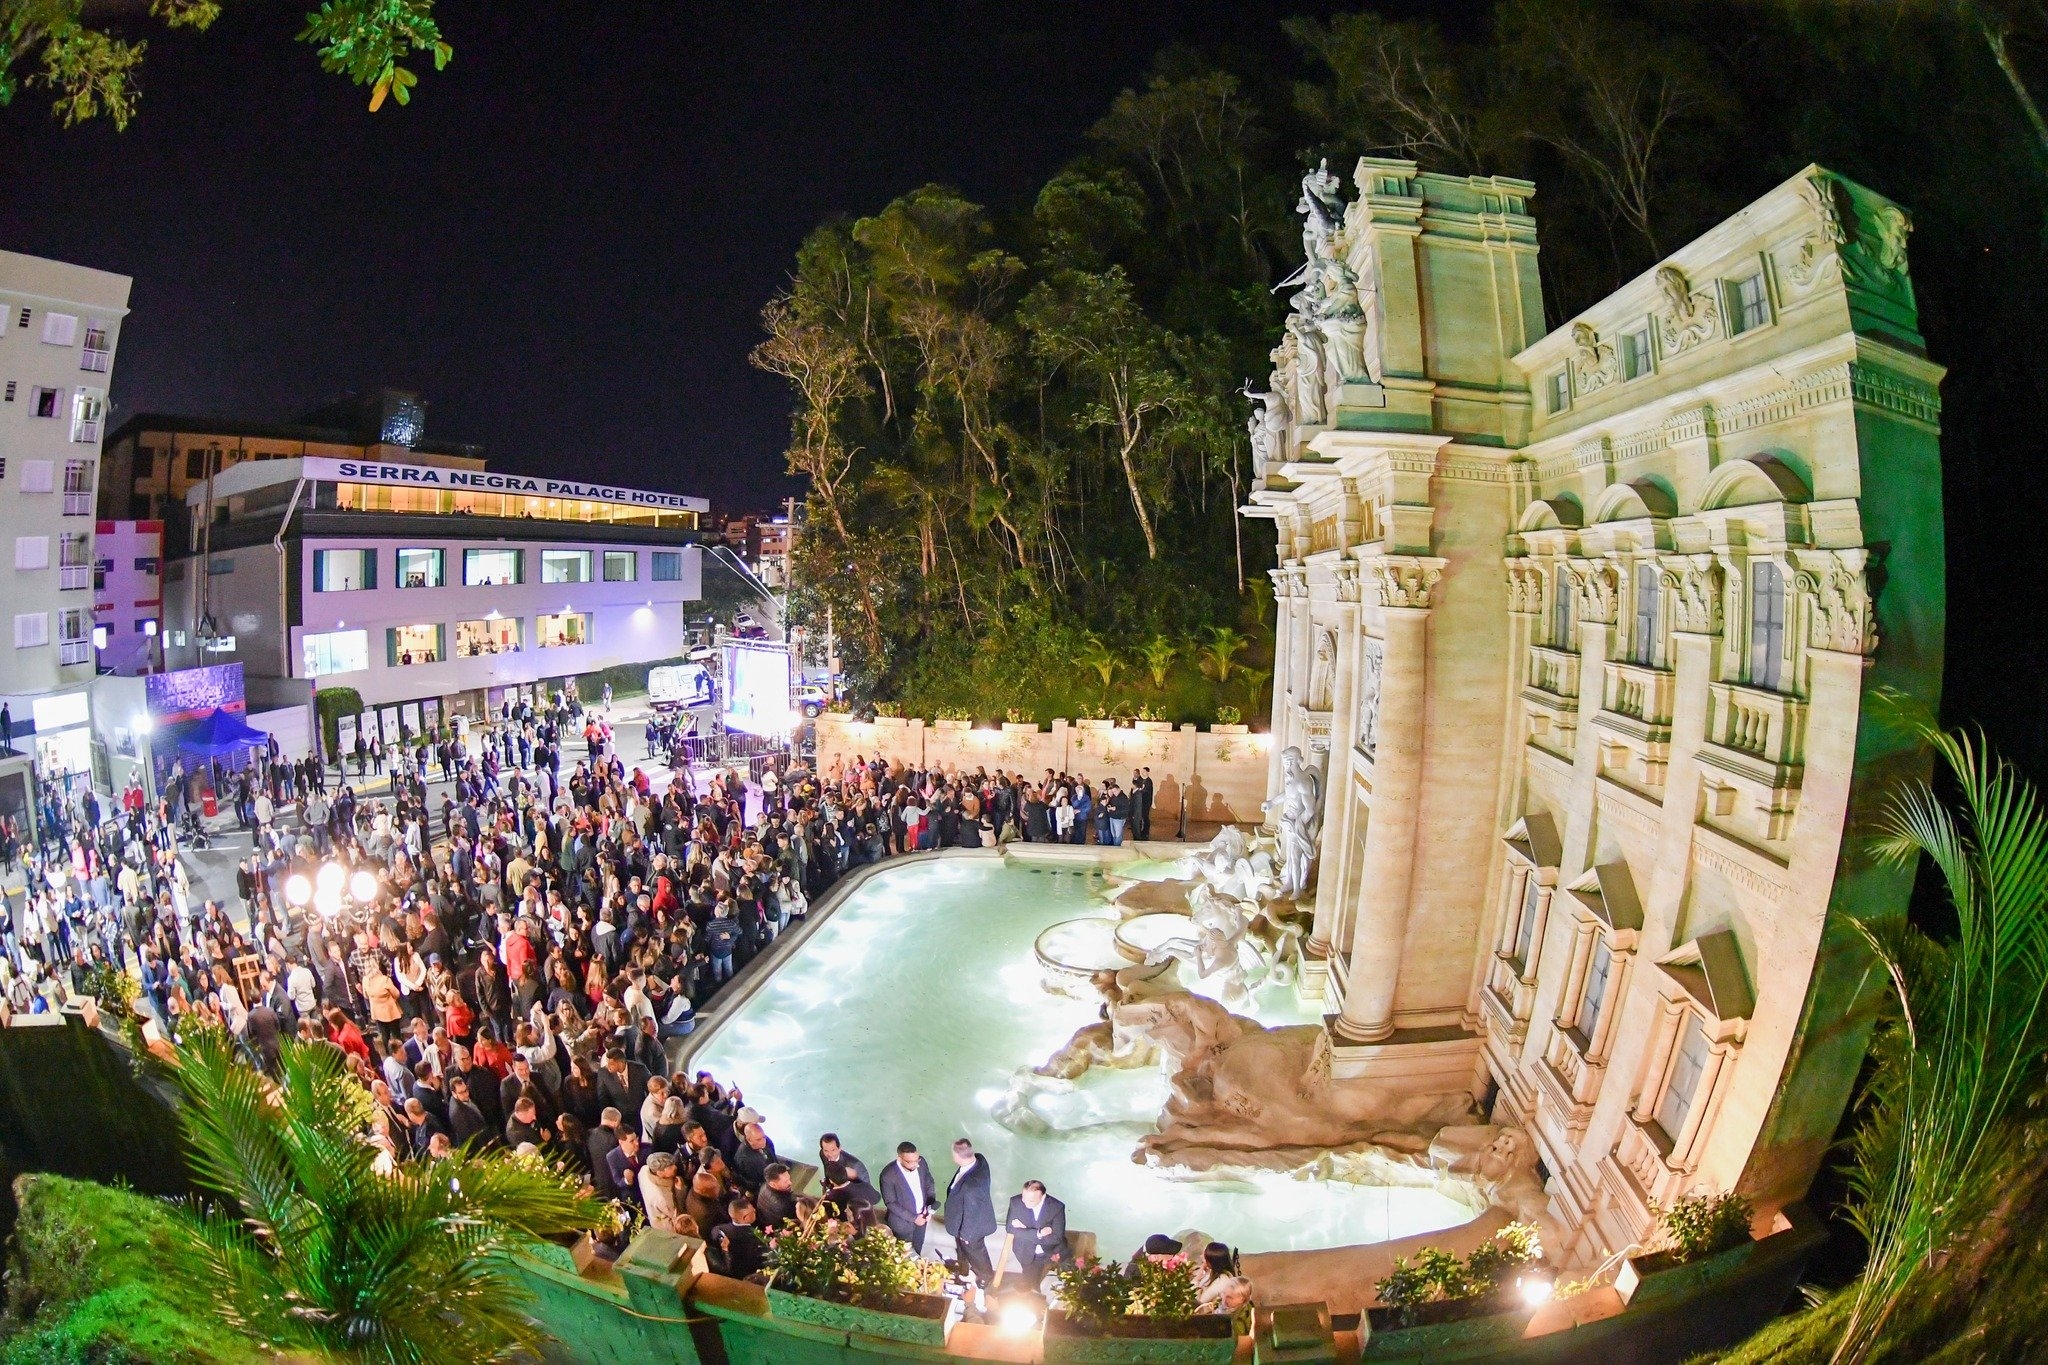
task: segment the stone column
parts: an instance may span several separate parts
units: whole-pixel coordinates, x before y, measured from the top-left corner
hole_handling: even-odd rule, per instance
[[[1296,604],[1292,594],[1296,570],[1284,565],[1269,571],[1275,593],[1274,642],[1274,670],[1270,691],[1270,730],[1272,741],[1269,754],[1266,792],[1269,797],[1279,790],[1282,752],[1286,746],[1287,718],[1291,704],[1290,691],[1292,681],[1291,644],[1293,636],[1292,622]]]
[[[1332,1029],[1340,1041],[1358,1043],[1382,1042],[1394,1033],[1393,1010],[1405,946],[1421,793],[1428,680],[1428,619],[1432,593],[1442,575],[1443,559],[1385,556],[1368,562],[1382,607],[1385,634],[1376,755],[1362,866],[1362,876],[1342,1010]]]
[[[1332,701],[1331,747],[1324,775],[1324,816],[1318,862],[1312,933],[1304,951],[1316,959],[1328,957],[1332,925],[1339,915],[1345,891],[1354,802],[1351,791],[1353,755],[1358,738],[1358,685],[1360,670],[1360,566],[1354,561],[1344,561],[1335,566],[1339,631]]]
[[[1599,773],[1599,732],[1590,721],[1605,705],[1606,667],[1615,636],[1620,580],[1614,563],[1604,559],[1568,559],[1566,568],[1575,592],[1575,625],[1581,657],[1575,759],[1570,781],[1569,816],[1562,837],[1561,885],[1591,865],[1593,828]]]

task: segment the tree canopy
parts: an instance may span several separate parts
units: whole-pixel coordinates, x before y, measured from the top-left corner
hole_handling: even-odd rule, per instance
[[[67,127],[102,116],[123,130],[135,113],[141,92],[138,74],[147,50],[147,39],[129,36],[134,25],[107,21],[88,11],[86,0],[0,0],[0,107],[10,104],[25,84],[51,91],[55,116]],[[370,88],[369,109],[376,112],[389,96],[406,105],[419,77],[406,62],[422,57],[443,70],[453,53],[433,15],[434,0],[326,0],[306,18],[298,39],[315,46],[323,69]],[[218,19],[226,0],[148,0],[147,16],[165,28],[205,31]]]

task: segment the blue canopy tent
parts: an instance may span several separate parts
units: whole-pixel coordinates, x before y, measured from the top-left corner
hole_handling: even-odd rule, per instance
[[[245,748],[267,744],[269,738],[266,732],[250,726],[238,716],[221,708],[215,708],[211,713],[188,727],[181,727],[170,739],[177,750],[210,758],[230,754]]]

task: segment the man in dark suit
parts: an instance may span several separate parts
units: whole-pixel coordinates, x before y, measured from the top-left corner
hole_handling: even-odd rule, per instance
[[[1148,767],[1142,767],[1133,775],[1131,796],[1132,800],[1131,828],[1133,840],[1149,839],[1151,835],[1151,816],[1155,787]]]
[[[605,1158],[616,1198],[637,1206],[641,1204],[639,1176],[642,1164],[639,1133],[631,1127],[623,1124],[616,1131],[617,1144]]]
[[[623,1116],[634,1116],[636,1120],[647,1097],[650,1072],[640,1062],[629,1060],[622,1047],[612,1047],[607,1050],[598,1080],[599,1088],[608,1106],[619,1108]]]
[[[448,1107],[448,1130],[452,1144],[459,1147],[490,1133],[493,1127],[472,1099],[469,1080],[464,1076],[458,1075],[449,1080],[450,1096]]]
[[[1030,1180],[1023,1185],[1021,1194],[1010,1199],[1005,1223],[1013,1238],[1012,1248],[1022,1268],[1021,1282],[1026,1288],[1037,1289],[1049,1263],[1062,1263],[1072,1256],[1067,1241],[1065,1208],[1062,1202],[1049,1196],[1042,1181]]]
[[[923,1162],[914,1143],[899,1143],[897,1159],[883,1169],[880,1186],[888,1225],[893,1233],[919,1254],[924,1250],[928,1225],[936,1203],[936,1185],[930,1170]]]
[[[593,1190],[596,1198],[602,1201],[609,1201],[619,1195],[608,1165],[609,1155],[619,1147],[618,1134],[624,1121],[617,1107],[607,1107],[601,1113],[600,1122],[587,1136],[587,1151],[591,1162]]]
[[[988,1286],[995,1275],[985,1240],[997,1230],[992,1201],[992,1174],[986,1158],[974,1151],[970,1141],[963,1138],[955,1141],[952,1148],[956,1170],[947,1192],[945,1210],[947,1229],[957,1243],[959,1257],[974,1273],[979,1284]]]

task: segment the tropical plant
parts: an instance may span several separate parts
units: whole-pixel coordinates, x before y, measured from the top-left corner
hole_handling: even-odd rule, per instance
[[[1732,1191],[1717,1194],[1703,1193],[1687,1196],[1668,1206],[1656,1206],[1655,1211],[1677,1261],[1688,1262],[1713,1255],[1748,1241],[1754,1212],[1748,1199]]]
[[[1124,665],[1124,658],[1098,636],[1091,634],[1084,638],[1082,649],[1075,655],[1074,662],[1077,666],[1095,672],[1101,681],[1103,692],[1103,704],[1107,706],[1109,689],[1116,675]]]
[[[1180,644],[1164,634],[1155,634],[1139,648],[1154,687],[1164,689],[1172,665],[1180,655]]]
[[[1261,710],[1261,699],[1272,677],[1272,670],[1246,667],[1240,667],[1237,671],[1242,679],[1249,709],[1256,713]]]
[[[1883,815],[1877,853],[1902,868],[1924,854],[1939,875],[1957,917],[1954,942],[1938,942],[1906,924],[1854,921],[1889,977],[1900,1009],[1895,1025],[1882,1041],[1868,1120],[1852,1138],[1850,1217],[1870,1249],[1851,1297],[1834,1359],[1853,1362],[1869,1358],[1912,1281],[1955,1252],[1960,1239],[2004,1194],[1993,1174],[2013,1156],[2023,1112],[2040,1091],[2048,1032],[2048,818],[2034,784],[1966,733],[1940,731],[1925,715],[1909,710],[1907,723],[1929,744],[1954,783],[1954,810],[1923,783],[1899,796]]]
[[[603,1206],[578,1195],[569,1175],[542,1160],[465,1152],[438,1161],[385,1167],[381,1150],[363,1139],[373,1116],[371,1100],[335,1048],[285,1042],[274,1082],[244,1064],[226,1032],[202,1030],[182,1042],[174,1072],[184,1097],[179,1116],[200,1201],[180,1214],[181,1234],[160,1266],[166,1281],[211,1297],[224,1321],[241,1333],[285,1351],[317,1352],[332,1360],[434,1365],[500,1360],[537,1352],[546,1333],[526,1312],[527,1299],[507,1256],[539,1239],[588,1229],[603,1219]]]
[[[1203,672],[1220,684],[1228,682],[1238,656],[1252,643],[1236,629],[1226,626],[1213,626],[1208,629],[1206,638],[1197,647]]]

